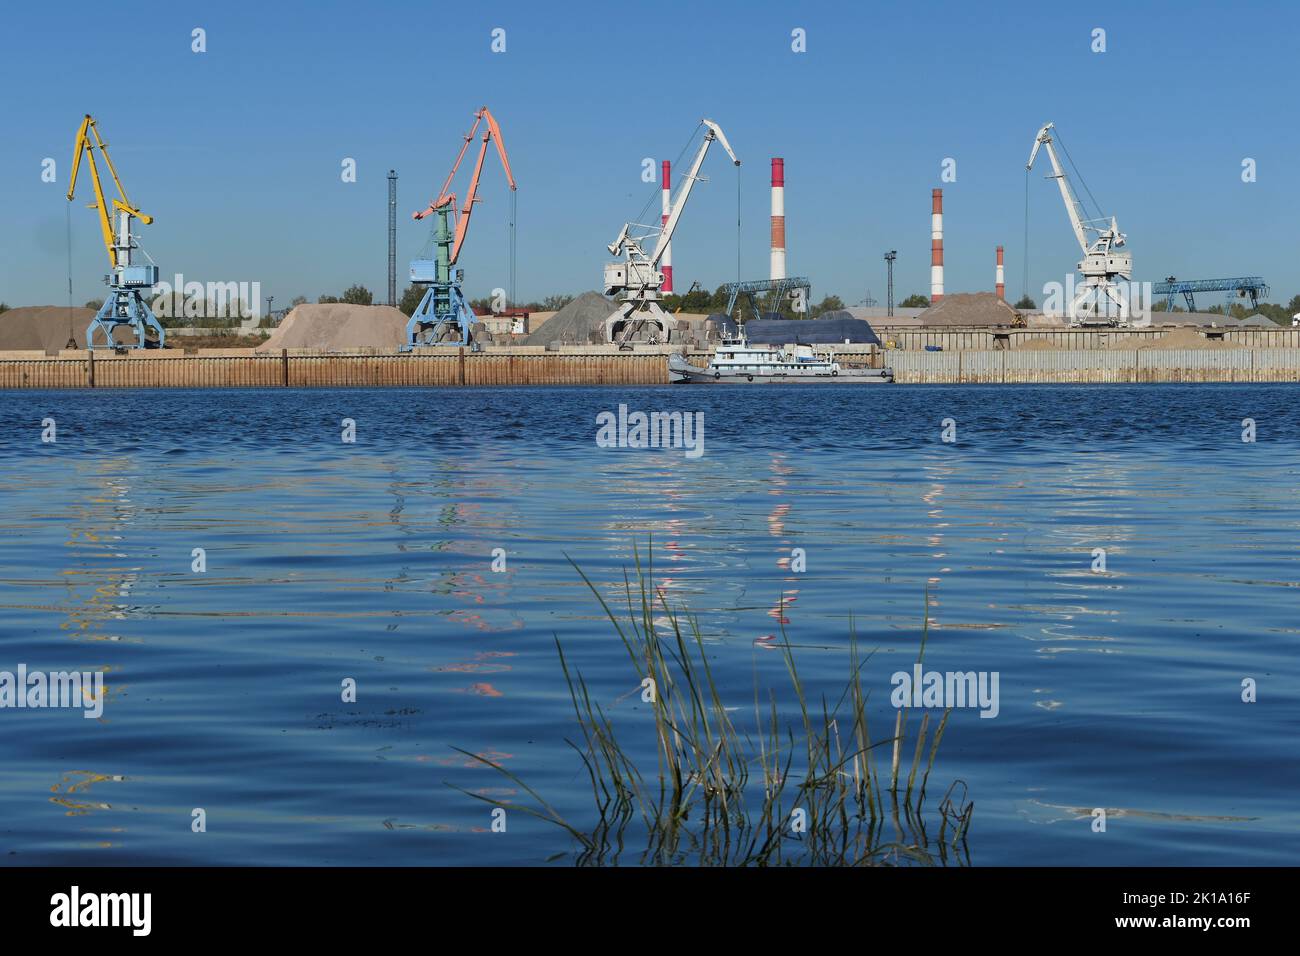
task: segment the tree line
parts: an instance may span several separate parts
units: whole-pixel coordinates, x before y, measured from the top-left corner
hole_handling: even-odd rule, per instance
[[[665,311],[704,314],[720,313],[725,310],[729,296],[725,286],[720,286],[711,292],[695,287],[684,293],[669,293],[660,299]],[[1254,310],[1234,303],[1228,313],[1233,318],[1241,319],[1256,313],[1262,314],[1279,325],[1289,326],[1293,316],[1300,312],[1300,294],[1292,297],[1288,304],[1261,303]],[[796,312],[791,301],[786,300],[772,310],[788,318],[815,317],[826,312],[844,309],[846,304],[837,295],[826,295],[822,300],[809,306],[805,314]],[[339,295],[323,294],[316,301],[321,304],[373,305],[374,294],[362,284],[353,284]],[[553,294],[542,299],[519,304],[513,308],[531,312],[557,312],[576,298],[574,294]],[[404,290],[397,307],[408,316],[414,313],[426,291],[426,286],[410,285]],[[490,296],[470,300],[470,307],[478,316],[494,312],[495,301]],[[929,308],[930,298],[920,294],[911,294],[898,303],[899,308]],[[1013,306],[1018,310],[1032,310],[1038,307],[1029,295],[1023,295]],[[1213,305],[1202,311],[1212,314],[1224,314],[1224,305]],[[300,295],[291,300],[290,308],[308,303],[307,297]],[[1167,309],[1164,301],[1152,304],[1152,312],[1162,312]],[[98,309],[102,302],[94,300],[86,303],[87,308]],[[1172,312],[1185,312],[1181,306],[1174,306]],[[7,305],[0,303],[0,314],[8,309]]]

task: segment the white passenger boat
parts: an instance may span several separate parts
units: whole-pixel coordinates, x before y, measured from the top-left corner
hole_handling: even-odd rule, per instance
[[[690,365],[678,352],[669,356],[668,365],[673,383],[731,384],[816,383],[856,384],[893,382],[893,374],[890,368],[872,369],[844,368],[836,361],[833,349],[795,344],[783,346],[750,345],[742,329],[736,337],[722,340],[707,368]]]

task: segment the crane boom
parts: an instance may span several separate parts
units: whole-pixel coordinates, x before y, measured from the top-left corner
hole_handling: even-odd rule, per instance
[[[1056,178],[1074,232],[1082,251],[1086,254],[1089,246],[1082,206],[1073,192],[1053,144],[1051,132],[1055,125],[1051,121],[1042,127],[1036,136],[1026,169],[1031,170],[1040,148],[1045,146],[1053,171],[1052,178]]]
[[[450,205],[456,217],[455,234],[450,255],[450,264],[454,265],[457,261],[466,236],[474,204],[481,201],[476,197],[489,141],[494,143],[512,192],[517,189],[499,126],[488,108],[484,106],[474,114],[474,123],[464,138],[464,142],[450,171],[440,190],[438,197],[424,210],[413,213],[413,219],[420,220]],[[470,185],[464,202],[456,211],[456,195],[448,191],[452,182],[481,123],[486,125]]]
[[[703,119],[702,123],[706,126],[707,130],[677,197],[673,202],[667,222],[663,225],[660,236],[650,260],[656,270],[671,240],[694,184],[698,179],[698,174],[712,142],[716,139],[720,142],[737,167],[742,165],[719,125],[708,119]]]
[[[683,183],[672,203],[668,218],[663,224],[653,253],[644,261],[656,269],[671,241],[694,185],[699,179],[699,171],[714,139],[720,142],[737,168],[741,164],[720,126],[713,121],[706,118],[700,121],[706,128],[706,133],[684,178]],[[614,242],[607,247],[612,255],[619,255],[630,248],[632,223],[626,223]]]
[[[470,185],[457,222],[455,241],[452,249],[451,260],[453,264],[458,260],[459,252],[467,234],[470,219],[475,204],[479,201],[477,196],[480,179],[489,140],[494,142],[512,193],[517,189],[498,124],[485,106],[480,112],[487,124],[488,128],[483,135],[479,153]]]
[[[90,172],[96,201],[88,207],[97,210],[103,240],[107,250],[111,268],[129,264],[129,247],[116,244],[109,208],[138,219],[145,224],[151,224],[154,218],[144,214],[132,206],[108,152],[107,145],[100,136],[96,121],[87,113],[83,118],[75,138],[73,160],[67,199],[73,202],[82,158],[84,154]],[[121,198],[107,202],[94,153],[95,149],[99,149]]]

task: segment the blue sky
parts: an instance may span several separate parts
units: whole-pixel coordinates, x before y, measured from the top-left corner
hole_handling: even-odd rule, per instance
[[[434,195],[478,106],[488,104],[500,121],[519,185],[518,289],[521,300],[599,287],[605,246],[658,188],[641,182],[641,160],[678,157],[702,115],[720,122],[741,158],[742,270],[746,279],[767,277],[769,157],[786,158],[789,270],[850,302],[885,297],[883,252],[897,248],[896,295],[928,291],[930,189],[945,188],[947,292],[992,289],[995,245],[1006,246],[1008,295],[1019,297],[1024,266],[1025,163],[1036,129],[1054,120],[1094,195],[1128,235],[1137,280],[1263,275],[1283,303],[1300,289],[1296,268],[1300,143],[1294,51],[1300,12],[1290,3],[1138,2],[1122,5],[1026,3],[533,3],[231,2],[10,5],[1,39],[0,207],[4,212],[0,299],[12,305],[66,302],[65,189],[73,137],[82,113],[97,116],[132,200],[158,220],[142,236],[165,277],[257,282],[282,305],[361,282],[382,296],[386,287],[386,173],[399,171],[399,295],[407,262],[425,243],[428,227],[409,218]],[[737,176],[719,149],[711,153],[673,245],[677,287],[698,279],[708,289],[736,277]],[[505,284],[507,193],[495,156],[489,155],[482,196],[461,262],[472,297]],[[1030,178],[1030,292],[1040,301],[1043,282],[1063,280],[1079,256],[1058,195],[1037,166]],[[72,208],[74,300],[100,297],[105,256],[92,213],[79,200]],[[192,28],[207,30],[207,53],[191,53]],[[40,181],[43,158],[57,160],[57,184]],[[357,160],[358,182],[340,181],[343,158]],[[940,182],[941,162],[957,160],[957,182]],[[490,52],[494,27],[506,30],[506,53]],[[806,30],[807,53],[790,50],[794,28]],[[1106,53],[1090,51],[1095,27],[1106,29]],[[1240,180],[1245,157],[1257,161],[1257,182]]]

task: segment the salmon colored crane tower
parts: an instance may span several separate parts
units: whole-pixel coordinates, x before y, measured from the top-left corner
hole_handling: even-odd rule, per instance
[[[662,160],[662,213],[661,226],[666,227],[672,207],[671,198],[671,163],[667,160]],[[666,245],[661,262],[661,271],[664,277],[663,291],[669,293],[673,292],[673,273],[671,253],[671,241]]]
[[[932,250],[931,273],[931,305],[936,305],[942,300],[944,292],[943,269],[943,234],[942,189],[934,188],[932,192]]]
[[[999,300],[1005,300],[1004,265],[1004,251],[1003,246],[999,245],[996,249],[996,295]]]
[[[497,120],[485,106],[474,113],[474,121],[461,146],[457,157],[437,196],[425,209],[411,214],[414,221],[436,216],[433,238],[434,257],[411,260],[410,281],[428,288],[407,325],[407,343],[404,350],[433,345],[469,346],[476,318],[461,290],[463,271],[455,268],[467,234],[474,207],[481,202],[478,191],[489,142],[495,144],[511,193],[517,189]],[[481,126],[485,127],[468,189],[458,207],[456,194],[450,190],[458,170]],[[511,236],[510,275],[514,274],[513,230]],[[459,331],[458,337],[451,338],[445,333]],[[451,219],[456,218],[453,233]]]
[[[786,244],[784,202],[784,159],[774,157],[771,161],[771,232],[770,279],[775,280],[786,278]]]

